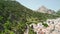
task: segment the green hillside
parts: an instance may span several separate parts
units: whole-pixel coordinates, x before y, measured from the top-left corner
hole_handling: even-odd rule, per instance
[[[48,14],[44,13],[46,14],[42,13],[36,12],[32,10],[25,7],[18,2],[16,1],[0,1],[0,34],[23,34],[26,29],[27,29],[27,24],[29,27],[29,24],[34,23],[42,22],[46,20],[46,19],[50,19],[59,17],[60,16]]]

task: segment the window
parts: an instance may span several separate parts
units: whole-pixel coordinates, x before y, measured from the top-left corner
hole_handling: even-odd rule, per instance
[[[52,23],[53,24],[54,24],[53,20]]]
[[[50,23],[50,21],[47,22]]]

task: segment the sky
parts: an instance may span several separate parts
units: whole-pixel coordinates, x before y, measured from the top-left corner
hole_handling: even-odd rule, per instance
[[[60,0],[17,0],[17,1],[26,7],[32,9],[32,10],[36,10],[43,5],[44,6],[48,8],[49,9],[55,10],[55,11],[60,9]]]

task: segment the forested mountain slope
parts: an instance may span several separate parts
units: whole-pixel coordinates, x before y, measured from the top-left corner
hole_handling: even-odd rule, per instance
[[[24,34],[22,33],[26,30],[24,29],[27,29],[27,25],[25,24],[29,24],[28,25],[32,23],[36,23],[44,21],[49,18],[49,19],[52,18],[56,18],[60,16],[48,14],[44,13],[46,14],[42,13],[36,12],[32,10],[27,8],[19,3],[20,2],[14,1],[0,1],[0,34]]]

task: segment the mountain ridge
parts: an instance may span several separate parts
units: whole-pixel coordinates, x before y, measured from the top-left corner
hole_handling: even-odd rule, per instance
[[[39,7],[37,11],[43,13],[54,14],[56,12],[53,10],[49,9],[44,6],[40,6],[42,7]]]

